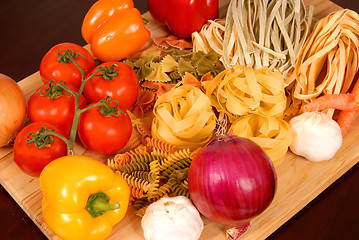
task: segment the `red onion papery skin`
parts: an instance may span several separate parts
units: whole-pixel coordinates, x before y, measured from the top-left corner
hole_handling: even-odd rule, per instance
[[[250,140],[232,135],[211,141],[207,146],[197,152],[193,158],[189,171],[188,180],[190,196],[194,204],[201,214],[212,221],[245,230],[249,225],[252,218],[260,214],[269,206],[273,199],[275,194],[277,182],[277,178],[273,164],[262,148]]]

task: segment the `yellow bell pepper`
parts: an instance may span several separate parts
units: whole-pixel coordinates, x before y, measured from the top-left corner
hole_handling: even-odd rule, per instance
[[[103,239],[109,235],[113,226],[117,223],[124,217],[128,207],[130,192],[128,185],[122,177],[116,174],[106,165],[94,159],[84,156],[74,155],[59,158],[48,164],[43,170],[40,175],[40,180],[41,188],[43,193],[42,206],[43,217],[45,222],[52,231],[62,239],[74,239],[79,240],[84,239],[88,240]]]

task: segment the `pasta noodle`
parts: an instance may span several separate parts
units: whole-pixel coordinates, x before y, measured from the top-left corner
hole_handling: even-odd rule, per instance
[[[228,117],[230,122],[232,123],[239,117],[250,113],[254,113],[266,116],[282,116],[286,106],[286,99],[284,85],[284,77],[277,71],[271,71],[266,67],[256,70],[246,67],[236,65],[218,74],[213,80],[202,82],[202,84],[206,90],[206,94],[211,100],[212,105],[219,111],[223,111]]]
[[[183,159],[187,159],[190,158],[190,149],[183,149],[185,150],[180,150],[170,155],[162,162],[161,167],[160,165],[161,170],[163,170],[167,168],[173,164]]]
[[[211,20],[203,26],[200,32],[196,32],[192,34],[193,46],[193,52],[201,51],[206,52],[213,50],[222,56],[221,60],[224,64],[226,68],[236,65],[241,65],[257,69],[267,66],[272,70],[276,69],[280,71],[286,79],[293,69],[297,55],[307,37],[311,25],[313,8],[311,6],[308,14],[302,0],[281,0],[277,1],[249,0],[232,0],[227,10],[226,19]]]
[[[168,153],[174,153],[176,148],[174,145],[168,143],[152,137],[147,137],[144,139],[145,143],[144,144],[148,147],[152,149],[156,149],[164,151]]]
[[[130,191],[130,195],[134,198],[142,198],[147,196],[148,195],[144,194],[143,190],[138,188],[131,185],[129,185]]]
[[[249,139],[253,141],[259,145],[265,151],[272,161],[275,166],[279,165],[284,158],[289,146],[292,142],[292,137],[288,123],[282,119],[277,117],[267,117],[255,114],[250,114],[239,118],[231,125],[230,129],[235,135]]]
[[[209,99],[200,89],[189,85],[182,85],[171,89],[171,91],[160,96],[157,100],[154,107],[154,117],[151,130],[152,132],[152,136],[160,140],[174,145],[179,149],[184,149],[189,148],[192,150],[204,145],[209,141],[212,136],[216,124],[215,120],[216,118]]]
[[[143,216],[146,209],[149,204],[165,196],[174,196],[183,195],[189,197],[188,186],[188,171],[191,161],[191,151],[188,149],[174,151],[172,154],[165,150],[173,151],[174,149],[172,145],[162,143],[149,137],[143,137],[142,142],[144,144],[134,150],[128,151],[120,156],[130,156],[131,160],[120,167],[116,166],[116,160],[108,161],[108,165],[113,168],[115,172],[123,177],[130,187],[130,199],[133,203],[134,207],[138,209],[136,213],[137,216]],[[146,153],[141,153],[144,149]]]
[[[298,56],[293,74],[286,80],[287,88],[292,96],[290,104],[286,112],[288,118],[292,117],[300,113],[304,104],[324,94],[333,94],[346,93],[352,84],[355,75],[359,68],[359,61],[358,57],[359,51],[359,16],[356,12],[347,9],[341,11],[335,12],[320,20],[315,26],[311,34],[305,43]],[[333,116],[334,109],[327,112],[329,116]]]
[[[137,178],[130,175],[129,174],[118,171],[116,172],[123,177],[126,182],[130,185],[140,189],[144,191],[145,192],[147,192],[149,188],[150,183],[144,180],[140,179]]]

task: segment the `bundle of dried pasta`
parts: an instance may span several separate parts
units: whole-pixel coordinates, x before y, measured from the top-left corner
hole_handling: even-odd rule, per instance
[[[188,184],[188,171],[192,160],[191,156],[192,152],[188,149],[177,150],[172,145],[150,137],[143,138],[143,144],[133,150],[121,154],[117,154],[113,159],[107,161],[107,165],[115,172],[123,177],[130,187],[130,199],[136,209],[138,209],[135,214],[142,217],[146,209],[149,204],[156,201],[165,196],[184,196],[189,197]]]
[[[359,15],[355,12],[347,9],[340,11],[334,12],[319,21],[300,52],[297,59],[295,68],[292,75],[286,81],[287,87],[292,97],[290,105],[285,114],[290,117],[297,115],[301,110],[305,103],[313,100],[321,95],[330,94],[346,93],[352,84],[353,79],[359,68],[359,60],[358,56],[359,50]],[[332,117],[334,109],[327,112]]]
[[[271,71],[266,67],[256,70],[252,68],[237,65],[227,69],[216,76],[213,80],[201,82],[206,91],[206,94],[211,100],[212,105],[219,111],[226,113],[231,123],[241,116],[251,113],[255,113],[265,116],[282,116],[286,106],[286,100],[284,84],[284,79],[280,72],[276,71]]]
[[[289,124],[281,118],[277,117],[268,117],[255,114],[250,114],[236,120],[231,126],[230,130],[236,135],[242,137],[247,138],[253,141],[259,145],[268,155],[272,161],[275,166],[279,165],[284,158],[292,141],[292,136],[290,131]]]
[[[227,68],[236,64],[258,69],[264,66],[268,66],[272,70],[275,68],[282,72],[283,76],[287,77],[294,67],[296,57],[304,42],[311,27],[313,7],[309,7],[308,15],[303,0],[281,0],[277,1],[261,0],[232,0],[227,11],[226,19],[211,21],[204,25],[199,33],[196,32],[192,34],[193,46],[194,52],[199,51],[207,52],[213,50],[220,54],[224,63]]]
[[[189,85],[181,85],[173,88],[168,92],[160,96],[157,100],[154,107],[154,118],[152,124],[152,136],[170,144],[174,145],[179,149],[188,148],[192,150],[205,145],[212,137],[216,124],[216,117],[214,113],[209,99],[199,88]]]

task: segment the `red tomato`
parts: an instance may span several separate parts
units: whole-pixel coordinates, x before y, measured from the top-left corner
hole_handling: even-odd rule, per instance
[[[91,75],[92,73],[96,71],[100,68],[107,67],[107,71],[103,70],[98,74],[105,74],[108,76],[118,73],[118,75],[114,77],[110,80],[105,79],[104,76],[96,76],[90,79],[85,85],[83,93],[88,101],[90,103],[94,103],[100,100],[105,100],[107,96],[110,96],[112,100],[118,101],[121,109],[125,110],[131,107],[135,102],[137,98],[139,91],[139,84],[137,76],[135,72],[131,67],[126,64],[118,62],[107,62],[98,66],[90,72],[89,72],[87,76]],[[113,68],[110,67],[115,64]]]
[[[54,136],[54,143],[47,145],[40,149],[37,147],[35,143],[27,143],[27,137],[29,133],[37,133],[44,125],[48,130],[52,129],[56,132],[66,137],[67,137],[66,133],[53,124],[46,122],[34,122],[36,123],[31,123],[21,130],[19,134],[15,138],[13,150],[14,160],[21,170],[27,174],[34,177],[39,177],[42,170],[46,165],[55,159],[67,155],[67,146],[65,142],[57,137]]]
[[[44,83],[48,83],[52,79],[58,82],[62,80],[67,83],[69,83],[78,88],[80,87],[82,79],[81,78],[81,73],[74,63],[70,62],[59,62],[59,51],[63,54],[67,49],[71,49],[71,53],[77,53],[82,54],[74,58],[79,65],[85,72],[85,74],[91,70],[95,67],[95,62],[90,52],[84,48],[76,44],[72,43],[60,43],[51,48],[45,55],[42,60],[40,64],[40,74],[42,79]]]
[[[81,114],[78,126],[78,134],[81,140],[85,147],[92,151],[107,155],[114,154],[121,150],[127,143],[131,137],[132,131],[132,125],[130,117],[126,114],[122,113],[118,116],[105,116],[101,114],[99,107],[93,107]]]
[[[63,130],[69,135],[71,130],[75,111],[75,99],[73,95],[63,94],[56,97],[52,99],[48,96],[41,96],[40,93],[44,93],[44,91],[47,85],[44,85],[37,90],[28,100],[28,115],[31,122],[46,121],[56,125]],[[79,105],[80,109],[84,108],[87,104],[85,97],[81,94]],[[79,91],[74,87],[69,84],[65,84],[68,88],[76,92]],[[60,90],[60,92],[68,92],[65,90]]]

